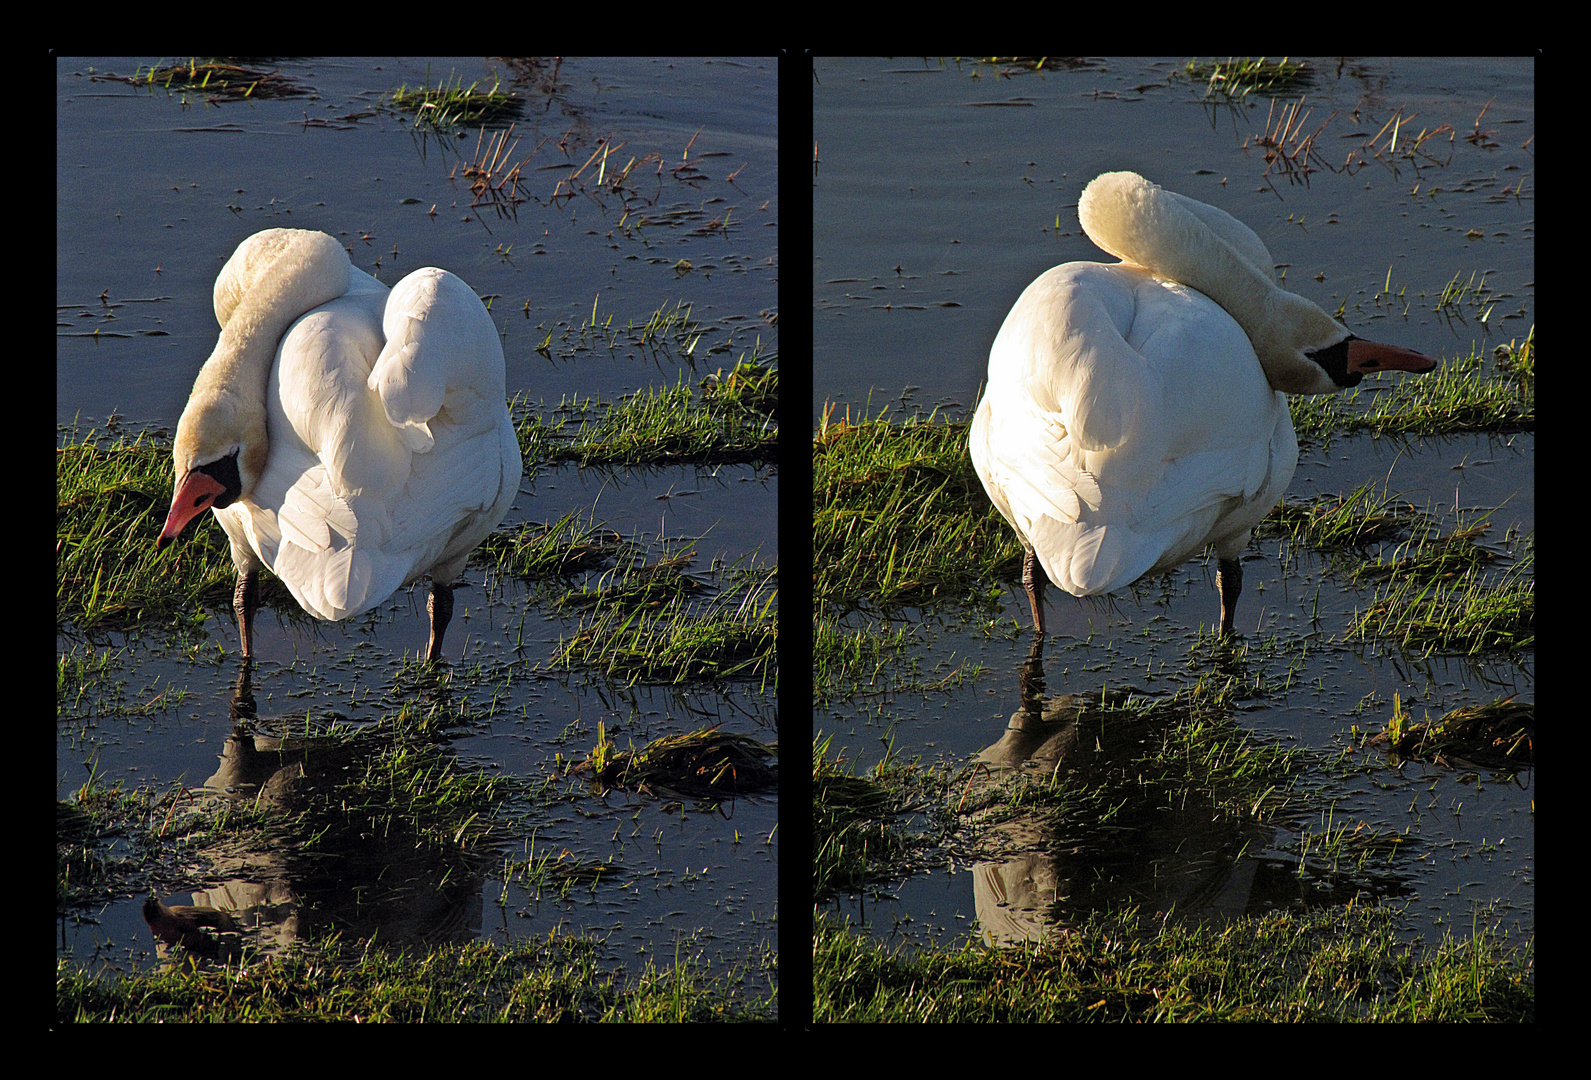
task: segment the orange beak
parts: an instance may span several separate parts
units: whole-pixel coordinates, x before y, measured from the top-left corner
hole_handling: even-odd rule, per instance
[[[1399,370],[1417,373],[1429,372],[1436,367],[1436,361],[1414,351],[1394,346],[1384,345],[1355,338],[1348,342],[1347,369],[1349,373],[1365,374],[1388,370]]]
[[[203,472],[191,471],[178,485],[162,532],[157,543],[157,550],[162,549],[175,540],[191,521],[210,507],[214,500],[226,490],[219,481]]]

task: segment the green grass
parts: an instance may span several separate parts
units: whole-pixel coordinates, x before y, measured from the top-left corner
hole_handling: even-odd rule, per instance
[[[778,370],[753,362],[742,362],[727,373],[720,371],[693,387],[681,379],[672,387],[651,387],[611,404],[588,398],[572,401],[566,398],[550,410],[544,408],[518,422],[519,439],[538,459],[551,464],[573,462],[582,466],[759,463],[775,460],[778,446],[777,406]],[[517,402],[515,412],[525,411]]]
[[[865,605],[886,609],[963,599],[987,591],[987,583],[999,570],[1019,564],[1021,546],[989,502],[967,455],[967,424],[946,422],[934,415],[892,422],[887,413],[857,420],[827,417],[813,441],[813,515],[814,599],[819,617]]]
[[[491,559],[500,573],[512,573],[527,579],[574,577],[611,565],[622,555],[637,552],[637,545],[614,531],[598,524],[590,514],[571,511],[555,521],[547,523],[529,523],[495,532],[486,538],[479,549],[484,559]]]
[[[1513,946],[1482,927],[1465,940],[1411,941],[1399,926],[1410,858],[1421,857],[1419,839],[1338,811],[1335,777],[1359,772],[1350,746],[1337,761],[1261,739],[1237,725],[1234,704],[1285,686],[1248,669],[1247,648],[1213,669],[1197,655],[1188,663],[1208,670],[1192,685],[1165,696],[1126,691],[1039,699],[1058,758],[1030,758],[1018,769],[977,764],[957,775],[889,759],[863,777],[848,772],[826,736],[814,742],[815,903],[839,892],[885,892],[906,876],[976,865],[998,866],[1021,850],[1019,837],[1040,835],[1064,890],[1044,941],[991,949],[974,930],[961,946],[907,944],[894,949],[819,915],[814,932],[815,1022],[1039,1022],[1187,1020],[1518,1020],[1533,1019],[1533,939]],[[1174,900],[1170,918],[1139,913],[1169,906],[1158,882],[1178,883],[1248,858],[1288,868],[1298,895],[1285,910],[1220,919]],[[1273,873],[1265,894],[1274,906],[1285,902]]]
[[[1209,1021],[1288,1022],[1534,1021],[1533,943],[1515,947],[1485,931],[1428,946],[1401,940],[1394,912],[1364,905],[1335,913],[1277,913],[1225,928],[1149,922],[1132,912],[1092,918],[1045,947],[990,950],[970,941],[959,949],[892,950],[848,929],[818,924],[813,937],[814,1022],[978,1022],[1033,1023]]]
[[[1333,566],[1355,581],[1379,583],[1368,603],[1357,611],[1345,637],[1350,640],[1395,642],[1407,652],[1475,655],[1487,652],[1517,652],[1534,648],[1533,535],[1503,538],[1502,552],[1482,544],[1492,513],[1462,514],[1452,529],[1444,533],[1431,515],[1367,482],[1345,496],[1322,495],[1307,501],[1281,503],[1262,523],[1257,535],[1286,535],[1296,544],[1329,554]]]
[[[715,975],[694,959],[678,959],[661,968],[651,964],[636,976],[601,968],[599,940],[554,932],[548,939],[507,948],[489,943],[444,946],[427,952],[390,953],[382,949],[348,950],[334,939],[286,955],[246,957],[234,965],[176,966],[155,974],[120,977],[90,975],[58,959],[56,1022],[285,1022],[334,1021],[368,1023],[467,1022],[653,1022],[768,1021],[776,1018],[776,994],[767,984],[777,967],[772,955],[724,975]]]
[[[1434,576],[1428,571],[1398,575],[1379,589],[1366,606],[1358,610],[1346,637],[1350,640],[1388,640],[1417,655],[1436,653],[1475,655],[1485,652],[1531,650],[1534,646],[1534,540],[1525,545],[1525,550],[1500,578],[1476,564],[1460,572]]]
[[[201,600],[229,602],[237,576],[224,533],[205,515],[205,522],[164,554],[155,548],[171,500],[172,468],[170,443],[150,436],[103,438],[95,430],[80,436],[75,428],[60,432],[64,444],[57,448],[57,633],[68,624],[80,630],[195,619],[191,609]],[[275,582],[261,597],[267,603],[291,596]]]
[[[1260,535],[1286,535],[1294,542],[1322,552],[1361,550],[1369,546],[1406,537],[1417,526],[1427,523],[1428,519],[1414,506],[1367,482],[1346,495],[1323,494],[1308,500],[1279,503],[1256,531]]]

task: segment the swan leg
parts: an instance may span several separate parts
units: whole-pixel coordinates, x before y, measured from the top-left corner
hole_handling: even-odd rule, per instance
[[[452,616],[454,603],[453,586],[443,585],[433,580],[428,605],[428,611],[430,616],[431,630],[426,658],[428,662],[438,660],[441,655],[443,638]]]
[[[247,659],[253,658],[252,643],[252,622],[258,606],[258,571],[252,570],[239,574],[234,596],[234,610],[238,622],[243,656]]]
[[[1043,636],[1046,632],[1043,603],[1043,592],[1047,580],[1042,567],[1037,562],[1034,550],[1024,544],[1023,583],[1029,600],[1037,635]]]
[[[1217,584],[1222,607],[1220,629],[1221,635],[1228,635],[1234,632],[1235,612],[1237,603],[1242,587],[1243,572],[1239,560],[1218,559],[1218,569]]]

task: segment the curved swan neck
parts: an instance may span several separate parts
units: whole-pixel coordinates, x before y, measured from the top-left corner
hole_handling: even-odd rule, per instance
[[[345,251],[331,236],[313,231],[274,229],[258,233],[243,242],[224,267],[214,290],[214,307],[222,329],[217,346],[197,376],[191,396],[178,424],[173,454],[179,480],[193,468],[237,452],[242,495],[248,495],[264,468],[268,450],[266,394],[278,344],[294,319],[348,292],[351,268]]]
[[[1309,300],[1278,288],[1269,278],[1269,266],[1257,266],[1253,260],[1270,256],[1254,232],[1224,212],[1166,191],[1133,172],[1101,174],[1085,188],[1079,203],[1079,217],[1086,233],[1101,249],[1163,277],[1197,289],[1221,306],[1245,331],[1273,389],[1289,393],[1331,393],[1339,388],[1321,367],[1305,357],[1304,352],[1330,347],[1348,337],[1348,331]]]

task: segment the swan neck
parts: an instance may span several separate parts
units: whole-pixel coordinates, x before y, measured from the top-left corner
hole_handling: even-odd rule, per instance
[[[1336,388],[1323,370],[1303,356],[1304,350],[1326,347],[1347,337],[1347,331],[1311,301],[1275,286],[1268,269],[1250,261],[1269,254],[1252,231],[1221,211],[1171,193],[1133,173],[1109,173],[1096,178],[1084,192],[1079,204],[1079,217],[1088,236],[1104,250],[1161,277],[1194,288],[1218,304],[1246,333],[1273,389],[1291,393],[1333,392]]]
[[[173,455],[179,479],[193,468],[237,452],[243,497],[249,495],[264,469],[268,454],[267,397],[269,378],[279,342],[293,322],[305,313],[348,292],[351,268],[345,251],[331,236],[316,232],[276,229],[253,235],[241,245],[223,269],[215,288],[215,310],[223,326],[215,349],[200,371],[178,427]]]

